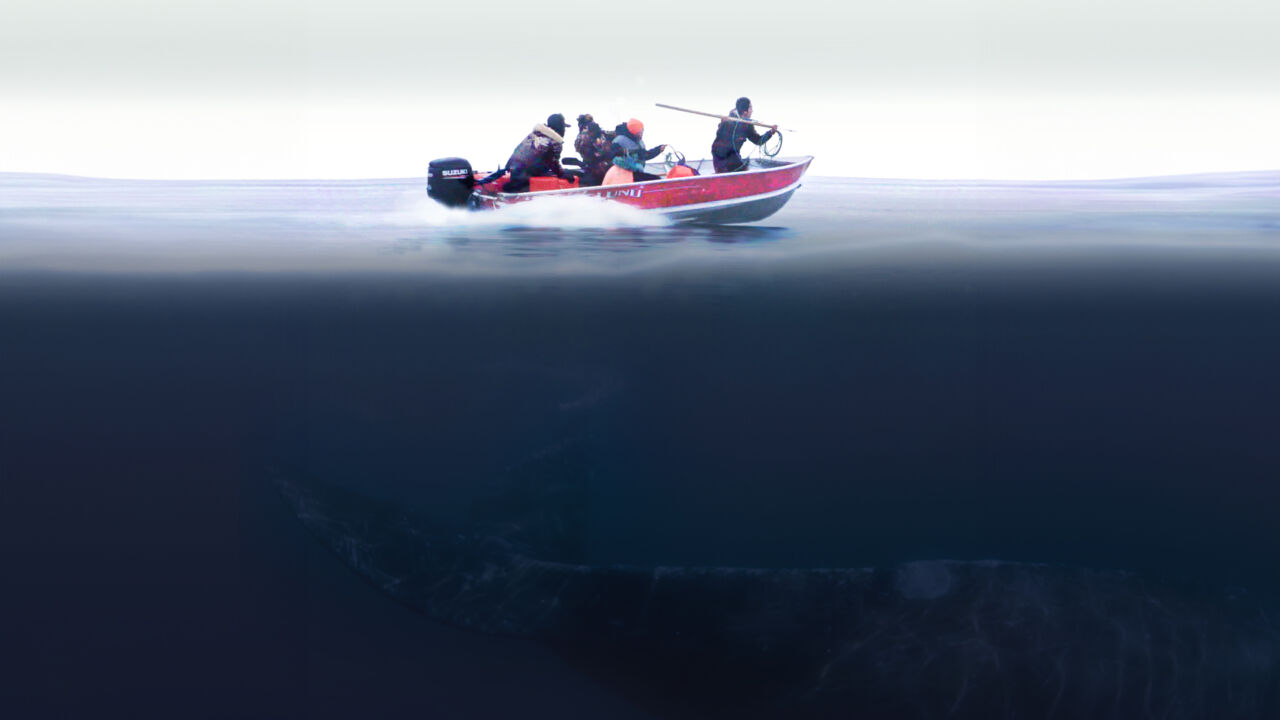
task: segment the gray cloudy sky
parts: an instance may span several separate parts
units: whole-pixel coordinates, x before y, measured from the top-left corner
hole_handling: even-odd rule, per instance
[[[336,2],[289,0],[170,2],[55,0],[8,0],[0,36],[0,171],[40,171],[135,177],[320,177],[421,175],[427,158],[461,153],[483,167],[500,163],[531,124],[552,112],[592,112],[607,123],[642,116],[650,143],[669,141],[691,156],[705,156],[714,123],[653,109],[657,101],[723,112],[740,93],[754,97],[760,117],[800,131],[787,136],[787,152],[816,155],[815,173],[907,177],[1090,177],[1280,167],[1280,2],[1255,0],[975,1],[905,0],[894,4],[820,1],[705,3],[658,0],[630,3],[635,19],[620,20],[620,2]]]

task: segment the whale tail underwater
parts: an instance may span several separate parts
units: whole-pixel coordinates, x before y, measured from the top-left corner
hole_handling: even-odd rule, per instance
[[[1268,717],[1280,710],[1280,635],[1263,603],[1247,594],[1142,578],[1128,573],[1022,563],[922,561],[887,568],[773,569],[591,565],[581,561],[582,498],[592,478],[580,449],[571,442],[510,471],[506,489],[474,505],[467,524],[445,528],[402,506],[330,484],[280,476],[277,486],[303,524],[362,577],[406,606],[439,621],[471,630],[529,637],[547,645],[606,685],[667,717],[961,717]]]

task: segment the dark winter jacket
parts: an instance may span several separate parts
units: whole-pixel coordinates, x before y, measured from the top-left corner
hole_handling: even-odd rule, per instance
[[[741,163],[740,151],[744,142],[749,140],[757,146],[762,145],[773,137],[774,131],[770,130],[762,136],[757,133],[755,126],[747,123],[727,120],[722,120],[718,126],[716,136],[711,148],[712,158],[718,160],[735,160]],[[728,117],[741,118],[739,112],[735,109],[729,113]]]
[[[579,130],[574,145],[575,149],[582,157],[584,176],[597,177],[602,178],[612,162],[611,145],[616,133],[604,130],[599,124],[593,121]]]
[[[544,124],[537,124],[534,129],[516,148],[505,166],[512,176],[523,175],[529,177],[552,176],[564,176],[560,161],[564,140],[560,135]]]
[[[628,170],[637,171],[643,171],[644,163],[656,157],[663,151],[665,146],[660,145],[651,150],[646,149],[642,140],[631,133],[628,129],[626,123],[622,123],[617,126],[611,146],[611,156],[613,164]]]

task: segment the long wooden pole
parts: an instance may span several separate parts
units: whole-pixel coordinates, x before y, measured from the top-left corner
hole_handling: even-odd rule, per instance
[[[765,128],[776,129],[776,126],[771,125],[753,120],[722,115],[683,108],[660,103],[654,103],[657,107],[698,115],[715,118],[725,121],[738,122],[750,124]],[[788,129],[787,132],[796,132]]]

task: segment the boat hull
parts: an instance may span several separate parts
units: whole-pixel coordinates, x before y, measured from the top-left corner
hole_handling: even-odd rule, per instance
[[[798,188],[812,157],[782,160],[753,160],[750,170],[735,173],[713,174],[628,184],[515,194],[490,191],[482,186],[472,195],[472,205],[477,209],[492,209],[548,197],[597,197],[666,216],[677,222],[728,224],[755,222],[768,217],[784,206]]]

